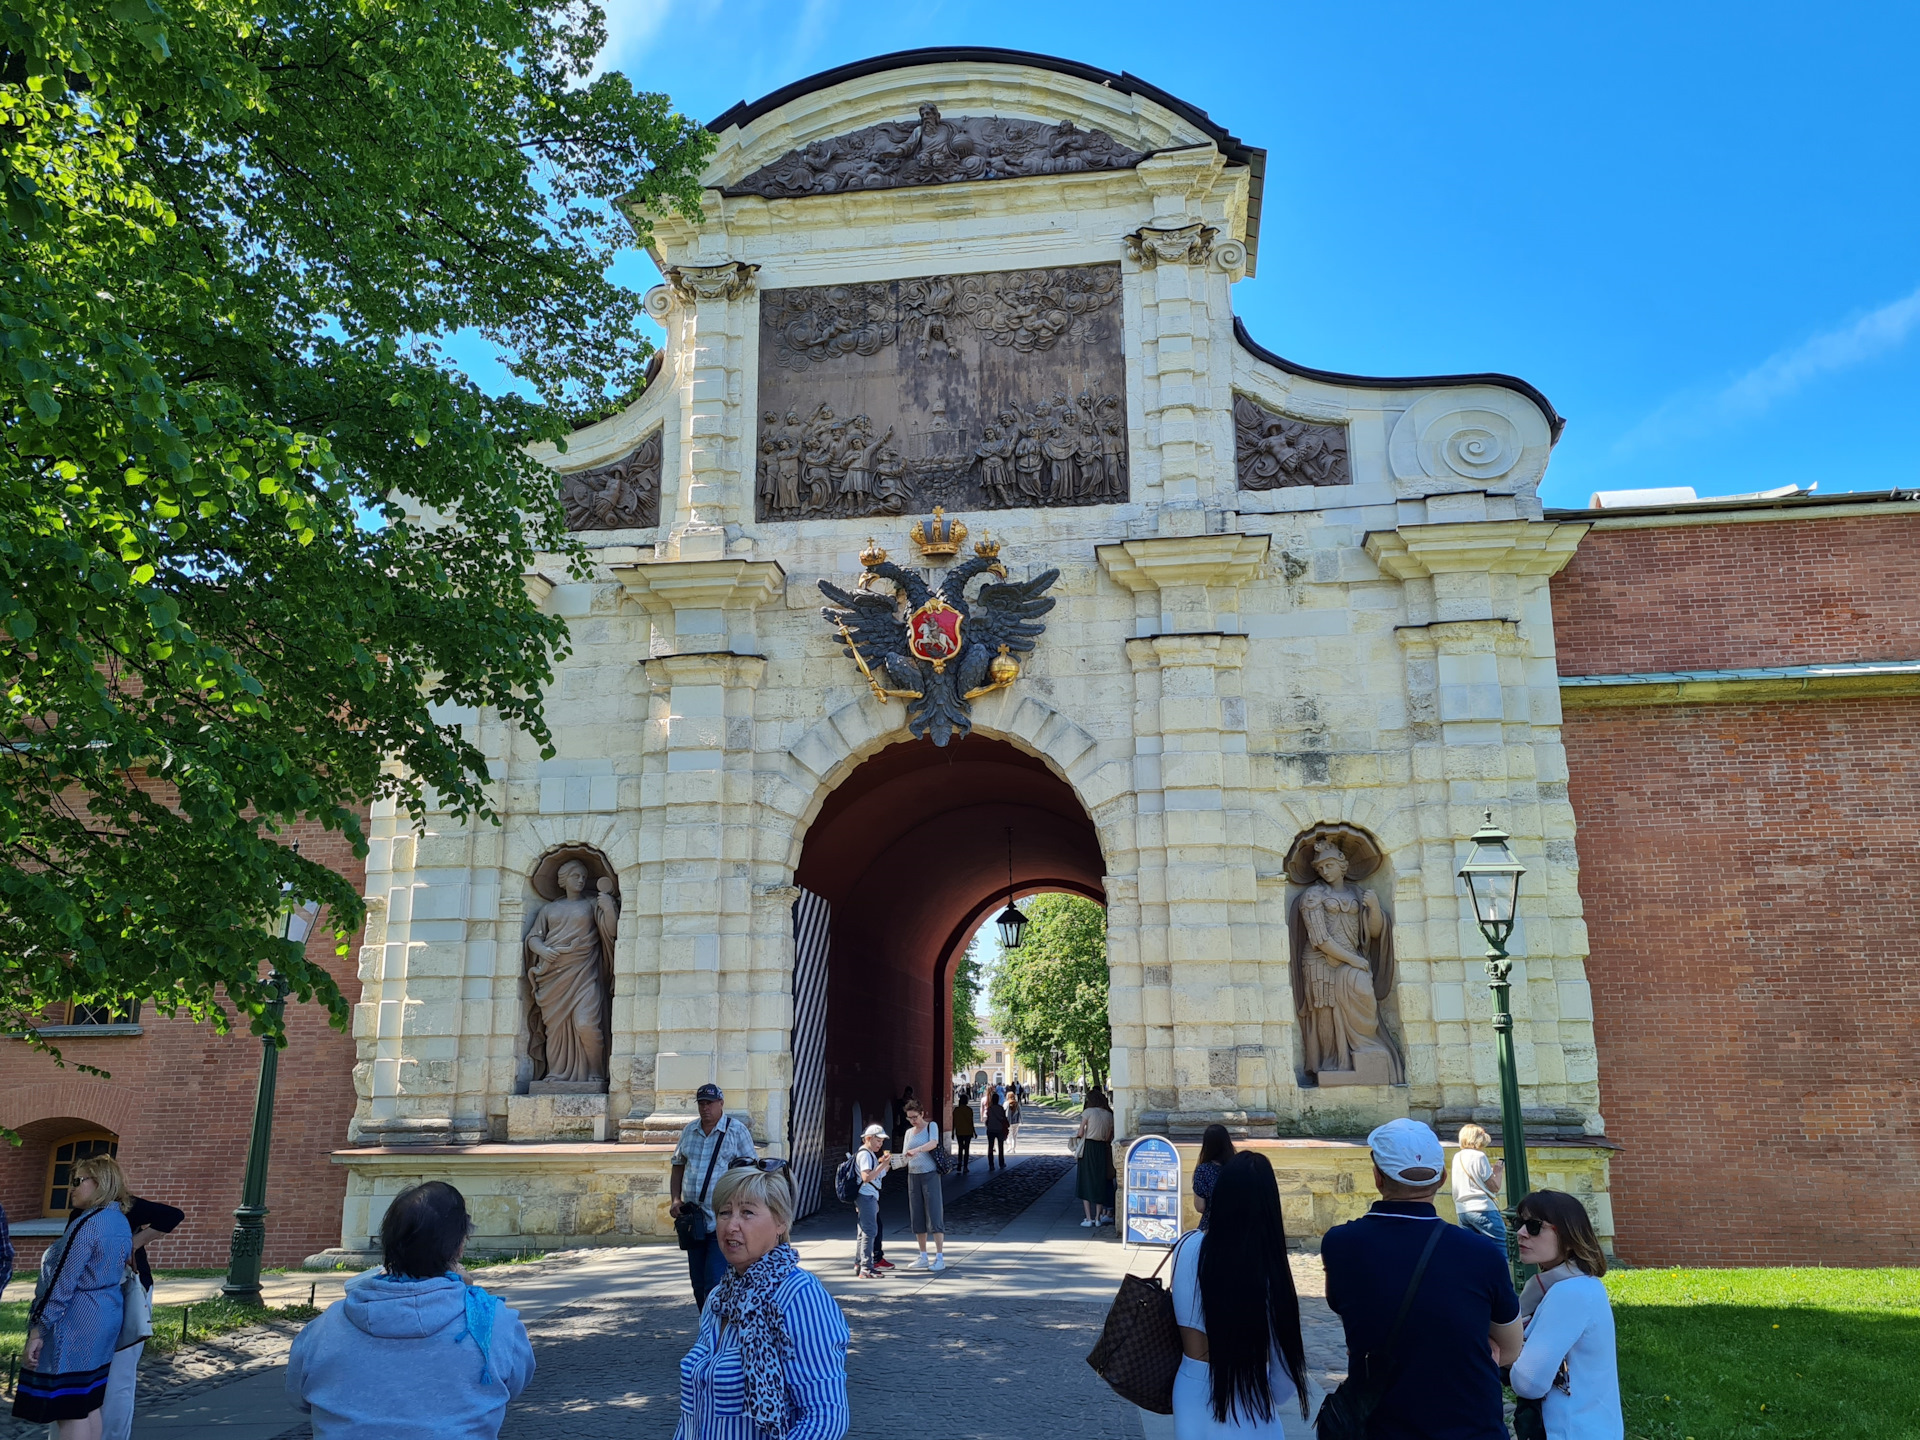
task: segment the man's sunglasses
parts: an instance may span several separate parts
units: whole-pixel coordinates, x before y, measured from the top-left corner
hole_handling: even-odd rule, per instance
[[[1544,1228],[1550,1228],[1550,1223],[1538,1218],[1525,1218],[1517,1221],[1518,1230],[1530,1237],[1537,1238]]]

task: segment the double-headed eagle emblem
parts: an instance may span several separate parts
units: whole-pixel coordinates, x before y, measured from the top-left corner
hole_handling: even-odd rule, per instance
[[[936,591],[916,572],[890,563],[884,550],[872,545],[860,556],[867,573],[851,594],[822,579],[819,589],[832,603],[821,614],[846,642],[845,653],[855,660],[877,699],[905,699],[910,733],[940,746],[971,731],[970,703],[975,698],[1010,686],[1020,674],[1017,656],[1029,653],[1045,628],[1038,620],[1056,605],[1045,593],[1060,576],[1053,568],[1022,582],[1010,582],[990,537],[976,546],[976,556],[955,567]],[[984,584],[969,603],[965,587],[982,573],[999,577],[999,583]],[[875,579],[893,582],[890,595],[869,590]]]

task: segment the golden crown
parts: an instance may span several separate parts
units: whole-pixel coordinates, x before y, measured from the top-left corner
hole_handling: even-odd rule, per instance
[[[956,554],[968,532],[964,522],[956,520],[950,522],[945,519],[943,507],[936,506],[930,524],[916,521],[909,533],[910,541],[923,557],[950,557]]]
[[[871,568],[887,562],[888,552],[876,542],[873,537],[868,537],[866,546],[860,553],[860,561],[863,566]]]
[[[997,558],[1000,548],[1000,543],[992,538],[990,532],[983,532],[981,538],[974,547],[975,554],[984,559],[992,559]]]

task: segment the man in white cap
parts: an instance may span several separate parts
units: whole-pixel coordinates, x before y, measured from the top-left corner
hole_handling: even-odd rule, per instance
[[[1329,1230],[1322,1241],[1327,1303],[1343,1319],[1351,1374],[1391,1377],[1367,1431],[1370,1440],[1507,1440],[1498,1367],[1518,1358],[1523,1340],[1516,1297],[1504,1254],[1481,1236],[1442,1221],[1431,1201],[1447,1175],[1441,1141],[1425,1123],[1399,1118],[1375,1129],[1368,1137],[1379,1200],[1364,1217]]]
[[[856,1278],[877,1279],[875,1245],[879,1232],[878,1209],[882,1185],[893,1158],[887,1149],[887,1133],[884,1127],[873,1123],[864,1129],[861,1148],[854,1154],[860,1183],[856,1195],[857,1221],[855,1271]]]

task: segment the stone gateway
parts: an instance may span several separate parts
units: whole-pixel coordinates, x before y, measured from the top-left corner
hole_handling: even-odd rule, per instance
[[[1232,291],[1256,273],[1268,157],[1173,95],[1072,61],[975,50],[914,52],[818,75],[718,118],[701,221],[655,216],[653,254],[665,278],[646,301],[667,334],[659,370],[635,403],[545,454],[592,573],[552,557],[525,584],[572,632],[548,700],[553,756],[482,711],[462,718],[500,780],[500,828],[375,812],[353,1122],[335,1161],[349,1172],[341,1244],[364,1249],[400,1186],[437,1175],[469,1197],[480,1247],[607,1244],[665,1235],[671,1143],[711,1080],[763,1150],[792,1160],[806,1206],[854,1131],[905,1088],[938,1096],[950,1077],[952,967],[981,921],[1014,892],[1069,891],[1107,906],[1113,1085],[1119,1134],[1189,1137],[1220,1121],[1274,1153],[1294,1234],[1313,1235],[1365,1208],[1363,1132],[1387,1118],[1497,1122],[1498,1089],[1479,938],[1455,868],[1489,806],[1527,868],[1513,948],[1517,1046],[1536,1182],[1580,1192],[1609,1236],[1608,1166],[1548,585],[1587,527],[1545,517],[1536,493],[1562,422],[1538,390],[1506,376],[1371,379],[1308,369],[1261,348],[1233,316]]]

